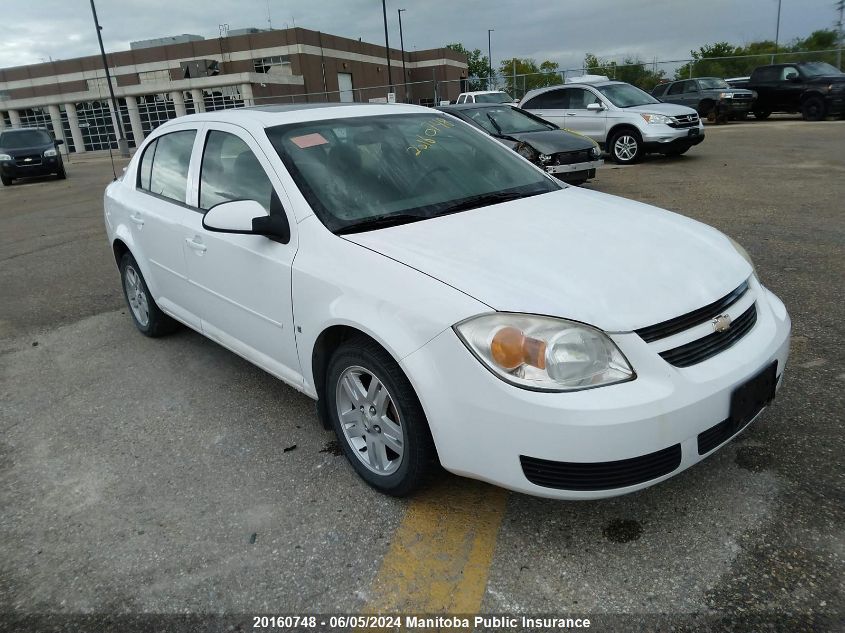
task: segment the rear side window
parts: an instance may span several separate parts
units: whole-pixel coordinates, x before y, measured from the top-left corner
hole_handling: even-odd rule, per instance
[[[657,86],[653,89],[652,94],[657,97],[663,95],[667,88],[669,84],[662,84]]]
[[[564,109],[569,107],[569,91],[562,89],[545,92],[529,100],[523,107],[525,109]]]
[[[156,142],[146,150],[142,160],[139,186],[154,194],[162,196],[184,204],[186,199],[188,173],[193,145],[196,134],[196,130],[187,130],[167,134],[157,138]],[[149,187],[144,187],[145,166],[148,156],[151,164],[149,168]]]
[[[205,210],[224,202],[238,200],[253,200],[259,202],[269,214],[273,187],[267,175],[256,156],[242,139],[233,134],[212,130],[208,135],[203,154],[200,181],[200,207]]]
[[[148,191],[150,190],[150,179],[152,167],[156,146],[158,141],[156,140],[147,146],[142,157],[140,167],[138,181],[138,187]]]
[[[752,78],[756,81],[774,81],[778,80],[779,74],[779,69],[775,67],[764,67],[758,69],[754,71]]]

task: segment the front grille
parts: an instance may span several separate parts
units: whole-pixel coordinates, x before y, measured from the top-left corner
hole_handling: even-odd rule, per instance
[[[699,434],[697,438],[698,450],[698,455],[703,455],[712,450],[724,442],[744,428],[748,423],[740,428],[736,428],[730,419],[726,419],[703,432]]]
[[[733,321],[729,329],[723,332],[715,332],[699,339],[672,349],[660,353],[661,357],[669,363],[678,367],[687,367],[704,361],[718,354],[732,346],[753,328],[757,318],[756,304],[752,304],[747,310]]]
[[[592,161],[591,150],[587,149],[588,150],[580,150],[569,152],[563,152],[555,155],[555,164],[560,165],[566,165]]]
[[[753,99],[753,95],[749,94],[740,94],[734,93],[733,98],[735,100],[742,100],[749,101]]]
[[[650,326],[639,329],[635,331],[642,339],[649,343],[672,335],[710,320],[721,314],[743,296],[748,289],[747,280],[729,294],[716,301],[701,308],[675,318]]]
[[[520,461],[524,474],[529,481],[539,486],[558,489],[578,491],[604,490],[627,487],[648,481],[670,473],[680,466],[682,453],[681,446],[678,444],[662,450],[638,457],[616,461],[591,463],[577,462],[561,462],[524,456],[520,456]]]
[[[691,114],[687,115],[681,115],[673,117],[674,122],[667,124],[671,127],[676,128],[683,128],[698,127],[699,123],[699,118],[697,114]]]
[[[15,157],[15,161],[17,166],[24,166],[22,167],[42,165],[42,158],[40,154],[33,154],[31,155],[23,155]],[[26,160],[30,159],[28,163]]]

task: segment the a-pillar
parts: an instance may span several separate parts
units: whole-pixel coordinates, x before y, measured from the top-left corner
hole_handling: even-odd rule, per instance
[[[254,96],[251,83],[242,83],[241,86],[241,96],[244,102],[244,105],[248,107],[255,105]]]
[[[181,116],[185,116],[187,114],[183,95],[181,91],[175,91],[170,93],[170,96],[174,103],[175,112],[177,117]]]
[[[206,111],[205,107],[203,89],[192,89],[191,92],[195,113],[201,113]]]
[[[134,142],[136,149],[142,143],[145,137],[139,111],[136,97],[132,96],[125,96],[131,127]]]
[[[61,117],[61,113],[58,105],[48,105],[48,109],[55,140],[63,140],[64,153],[67,155],[69,152],[69,148],[64,133]]]
[[[74,151],[77,153],[82,153],[86,151],[82,133],[79,124],[78,116],[76,107],[74,103],[66,103],[65,108],[68,118],[69,125],[74,144]]]

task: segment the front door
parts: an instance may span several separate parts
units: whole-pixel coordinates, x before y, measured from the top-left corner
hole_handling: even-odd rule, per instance
[[[235,200],[257,200],[268,213],[285,213],[285,206],[291,208],[281,185],[268,159],[252,136],[242,128],[230,124],[209,123],[203,132],[206,136],[199,164],[191,165],[200,186],[194,192],[197,211],[186,216],[183,238],[191,295],[201,318],[203,333],[247,358],[290,384],[301,387],[301,373],[296,349],[291,298],[291,268],[296,249],[295,219],[289,216],[292,237],[287,245],[263,236],[212,232],[202,228],[202,218],[205,211],[220,203]]]

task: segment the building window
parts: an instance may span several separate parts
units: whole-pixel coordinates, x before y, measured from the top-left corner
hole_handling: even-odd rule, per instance
[[[146,71],[138,73],[139,82],[142,84],[147,84],[165,82],[169,82],[171,78],[169,70],[158,70],[154,71]]]
[[[33,108],[19,111],[22,127],[37,127],[46,128],[56,139],[49,113],[47,108]]]
[[[76,149],[70,125],[67,111],[64,105],[59,105],[62,126],[67,149],[68,152],[75,152]]]
[[[156,128],[167,121],[176,117],[175,105],[168,93],[161,93],[157,94],[145,95],[137,97],[138,108],[143,131],[145,136],[149,135]]]
[[[204,102],[206,111],[211,111],[243,107],[245,105],[238,86],[225,86],[227,87],[216,88],[209,90],[203,90]]]
[[[117,148],[116,137],[108,104],[104,101],[76,103],[78,119],[85,150],[91,151],[113,149]]]
[[[254,69],[256,73],[260,73],[278,75],[291,75],[292,73],[290,60],[288,56],[272,56],[252,60],[254,63]]]

